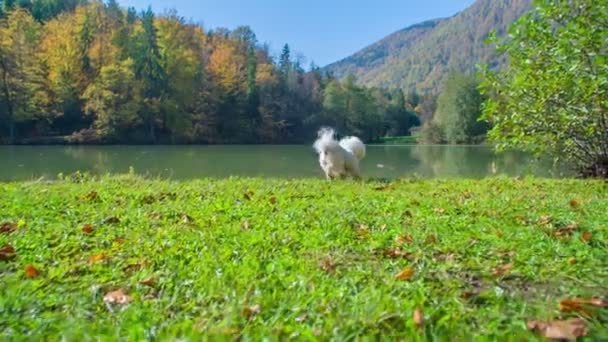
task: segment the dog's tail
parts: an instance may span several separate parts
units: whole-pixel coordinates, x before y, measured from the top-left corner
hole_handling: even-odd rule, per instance
[[[340,140],[339,144],[345,149],[351,152],[358,160],[362,160],[366,154],[366,148],[363,142],[358,138],[354,136],[349,136]]]
[[[318,131],[318,138],[315,142],[313,146],[318,153],[326,152],[330,149],[334,149],[338,146],[338,142],[334,139],[335,132],[332,128],[324,127]]]

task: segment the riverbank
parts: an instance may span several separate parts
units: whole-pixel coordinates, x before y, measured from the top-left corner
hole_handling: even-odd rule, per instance
[[[608,228],[607,224],[608,187],[601,181],[490,178],[482,180],[410,180],[353,182],[349,181],[232,179],[174,182],[119,176],[92,180],[79,176],[51,183],[35,182],[0,183],[0,327],[6,339],[66,338],[73,341],[88,337],[139,339],[205,336],[239,338],[260,336],[345,339],[366,335],[424,340],[439,337],[461,340],[477,336],[528,341],[538,335],[527,328],[527,323],[582,318],[559,326],[583,325],[588,336],[596,340],[608,339],[608,311],[598,299],[586,304],[564,300],[608,298]]]

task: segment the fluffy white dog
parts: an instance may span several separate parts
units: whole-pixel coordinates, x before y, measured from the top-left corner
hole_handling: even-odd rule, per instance
[[[350,176],[354,178],[360,178],[360,173],[359,162],[365,157],[366,151],[366,147],[359,138],[352,136],[345,137],[338,142],[335,138],[335,131],[331,128],[323,127],[318,132],[318,138],[313,145],[319,156],[319,163],[325,174],[327,179],[330,180],[336,177],[343,178]]]

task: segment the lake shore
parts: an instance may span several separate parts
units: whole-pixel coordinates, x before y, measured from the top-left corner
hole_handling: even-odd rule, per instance
[[[472,338],[531,340],[537,336],[525,326],[531,320],[550,321],[581,317],[591,339],[608,339],[607,308],[591,306],[564,306],[564,299],[608,298],[606,209],[608,205],[608,190],[605,181],[527,178],[488,178],[480,180],[449,180],[341,181],[240,178],[175,181],[151,180],[130,175],[95,178],[73,175],[54,182],[0,182],[0,302],[0,327],[7,339],[44,339],[98,337],[109,339],[173,339],[179,337],[254,338],[348,339],[362,336],[422,340],[445,338],[464,340]]]

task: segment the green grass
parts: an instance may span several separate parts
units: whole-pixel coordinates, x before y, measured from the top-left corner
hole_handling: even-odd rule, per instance
[[[397,180],[392,182],[364,181],[228,179],[179,182],[140,179],[131,175],[79,181],[0,183],[0,221],[18,224],[16,231],[0,234],[0,247],[9,244],[16,249],[13,259],[6,254],[0,265],[0,340],[58,340],[79,341],[88,338],[141,340],[198,337],[229,339],[246,338],[347,340],[362,336],[419,340],[531,340],[537,337],[525,327],[528,319],[547,320],[579,316],[578,312],[559,312],[558,303],[565,298],[608,297],[608,184],[600,181],[518,179],[453,180]],[[608,309],[598,308],[583,316],[593,340],[608,340]],[[133,299],[129,305],[107,306],[103,299],[106,292],[122,288]],[[412,318],[415,308],[423,310],[425,323],[418,328]],[[397,274],[408,267],[415,271],[409,280],[396,279]],[[40,273],[28,279],[25,269],[31,263]],[[139,283],[150,276],[156,283],[153,287]],[[510,263],[513,268],[497,275],[496,270]],[[94,230],[87,234],[81,228],[89,223]]]

